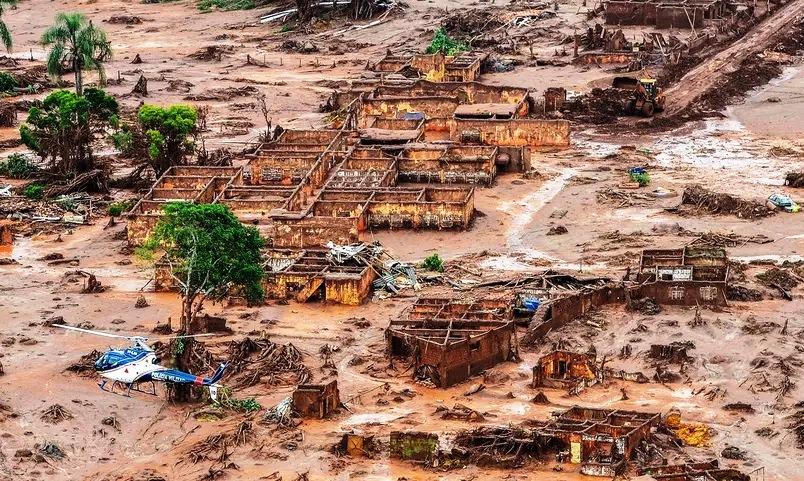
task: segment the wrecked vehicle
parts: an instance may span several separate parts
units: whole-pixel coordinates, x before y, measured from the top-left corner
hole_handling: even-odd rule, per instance
[[[796,213],[800,211],[801,207],[787,195],[780,193],[775,193],[768,197],[768,206],[772,208],[778,208],[790,213]]]

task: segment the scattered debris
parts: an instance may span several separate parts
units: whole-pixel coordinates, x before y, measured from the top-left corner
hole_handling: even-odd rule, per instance
[[[57,424],[63,421],[69,420],[73,418],[73,415],[62,406],[59,404],[54,404],[49,407],[42,413],[41,418],[42,420],[51,424]]]

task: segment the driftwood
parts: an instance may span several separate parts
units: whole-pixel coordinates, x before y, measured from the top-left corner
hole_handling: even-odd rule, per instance
[[[734,215],[740,218],[751,219],[755,219],[769,216],[775,214],[775,210],[769,208],[763,203],[752,201],[747,201],[728,194],[710,191],[699,185],[692,185],[684,190],[682,197],[682,204],[693,205],[712,214],[725,215]]]
[[[41,419],[46,422],[52,424],[57,424],[63,421],[72,419],[73,415],[62,406],[59,404],[54,404],[49,407],[45,410],[41,416]]]
[[[45,197],[50,198],[55,197],[90,188],[93,190],[103,191],[107,190],[106,183],[106,176],[104,171],[100,169],[95,169],[90,171],[80,174],[70,181],[64,184],[52,186],[45,191]]]

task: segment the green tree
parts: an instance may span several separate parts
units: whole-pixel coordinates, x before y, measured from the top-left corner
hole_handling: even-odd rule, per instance
[[[12,37],[10,32],[2,18],[5,8],[17,5],[17,0],[0,0],[0,39],[4,46],[7,51],[11,51],[12,47]]]
[[[66,90],[55,91],[45,98],[41,107],[31,107],[27,120],[20,128],[21,139],[25,145],[48,162],[49,169],[56,174],[74,174],[87,172],[96,168],[92,152],[92,145],[98,136],[102,135],[111,127],[117,127],[118,104],[115,99],[99,89],[87,88],[83,97]]]
[[[443,27],[439,27],[434,33],[433,39],[431,43],[427,48],[425,52],[428,54],[434,54],[440,52],[448,56],[453,56],[463,51],[469,50],[468,46],[451,38]]]
[[[186,163],[186,156],[193,153],[194,147],[193,137],[198,131],[197,123],[198,117],[195,107],[185,105],[174,105],[167,107],[163,107],[152,105],[144,105],[139,109],[138,118],[141,129],[144,133],[146,140],[149,158],[156,175],[160,175],[170,167],[174,165],[182,165]]]
[[[262,268],[260,250],[265,243],[255,228],[244,226],[227,207],[219,204],[194,204],[179,202],[165,204],[164,215],[155,228],[144,247],[152,251],[157,250],[164,252],[164,261],[168,263],[172,275],[179,287],[182,303],[180,331],[189,335],[191,324],[207,299],[214,301],[221,300],[234,292],[244,295],[251,302],[259,302],[265,297],[261,283],[264,273]]]
[[[81,13],[59,13],[56,17],[56,22],[44,32],[41,38],[41,44],[51,47],[47,59],[47,69],[50,75],[57,77],[61,75],[63,65],[69,65],[74,72],[76,93],[81,96],[83,92],[83,84],[82,71],[87,70],[96,70],[99,75],[99,84],[104,87],[106,80],[104,64],[112,58],[111,44],[107,39],[104,31],[96,26]]]

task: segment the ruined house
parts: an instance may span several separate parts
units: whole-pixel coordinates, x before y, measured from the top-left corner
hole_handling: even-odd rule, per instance
[[[339,408],[341,403],[336,379],[326,384],[300,384],[293,393],[292,398],[292,404],[294,412],[305,418],[315,418],[322,419],[329,416],[335,409]]]
[[[724,0],[659,0],[643,1],[627,0],[625,1],[608,1],[604,3],[606,23],[612,25],[637,25],[654,26],[658,28],[668,28],[683,29],[700,28],[732,14],[736,11],[731,5]]]
[[[481,74],[481,68],[487,54],[476,52],[461,52],[454,56],[446,56],[440,52],[432,54],[420,54],[409,56],[398,56],[389,51],[384,58],[373,65],[372,70],[384,78],[426,79],[431,81],[460,82],[468,82],[478,80]]]
[[[641,297],[651,297],[661,304],[694,306],[699,305],[727,305],[726,294],[729,273],[728,260],[725,250],[720,248],[701,248],[688,246],[680,249],[664,249],[644,250],[641,255],[637,280]]]
[[[348,305],[359,305],[366,301],[371,292],[372,283],[377,276],[376,271],[371,264],[357,261],[335,262],[329,257],[329,251],[325,249],[303,249],[299,250],[273,249],[266,252],[263,264],[264,272],[263,287],[268,298],[277,299],[294,299],[298,302],[306,302],[313,299]],[[380,255],[375,251],[367,252],[370,262]]]
[[[541,387],[560,388],[571,388],[581,383],[595,383],[598,379],[598,370],[594,354],[578,353],[561,350],[555,350],[541,357],[533,368],[533,376],[532,387],[537,388]]]
[[[439,387],[447,387],[461,382],[499,363],[515,357],[517,352],[514,323],[509,321],[482,320],[408,319],[392,320],[386,332],[387,350],[393,364],[394,359],[403,358],[412,365],[412,371],[415,378],[428,381]]]
[[[470,320],[492,320],[501,321],[510,320],[512,315],[512,303],[509,295],[493,297],[487,297],[476,299],[469,299],[445,297],[421,297],[416,300],[406,315],[410,319]]]
[[[661,422],[660,414],[631,411],[598,409],[575,406],[568,410],[552,414],[554,419],[529,421],[519,426],[485,426],[458,432],[450,444],[453,448],[448,452],[429,453],[428,460],[436,459],[454,463],[459,462],[502,467],[521,467],[530,459],[544,465],[547,461],[570,465],[562,467],[562,471],[576,470],[585,475],[613,478],[624,473],[643,441],[650,441],[655,430]]]
[[[641,442],[650,438],[652,431],[660,424],[660,415],[656,413],[646,413],[631,411],[596,409],[575,406],[570,409],[557,415],[553,420],[545,422],[533,429],[534,443],[542,449],[550,447],[559,451],[569,451],[568,461],[573,464],[580,464],[581,473],[593,476],[613,477],[624,472],[628,462]]]

